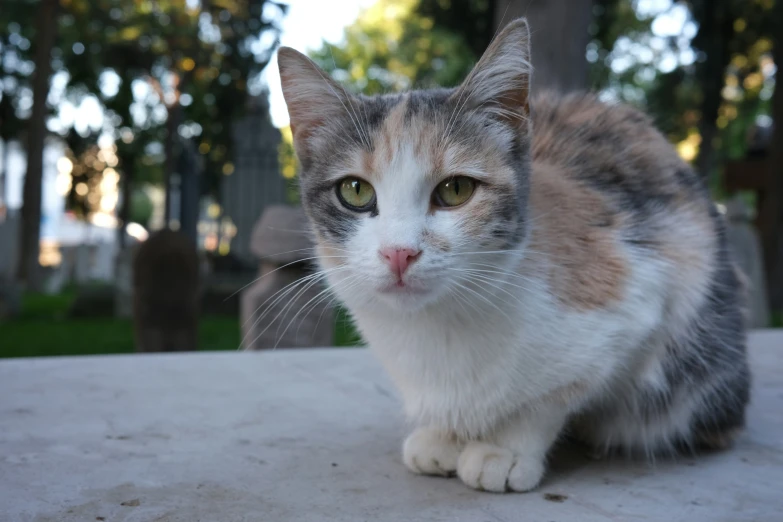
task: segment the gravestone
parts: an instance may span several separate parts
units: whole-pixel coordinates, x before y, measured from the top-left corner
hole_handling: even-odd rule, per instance
[[[153,234],[139,247],[133,262],[133,312],[137,352],[163,352],[196,350],[198,345],[198,322],[200,310],[200,268],[198,254],[194,243],[184,234],[170,230],[163,230]]]
[[[0,322],[6,319],[10,319],[16,317],[21,311],[21,302],[22,294],[21,287],[14,279],[8,278],[0,278]]]
[[[757,125],[749,129],[747,140],[747,152],[743,159],[726,162],[723,174],[724,190],[731,196],[744,191],[754,192],[756,203],[754,225],[759,234],[761,245],[760,255],[763,263],[766,255],[765,278],[775,273],[769,257],[778,247],[776,236],[779,227],[777,210],[783,204],[776,186],[776,173],[771,167],[770,162],[773,161],[772,144],[774,125]],[[778,291],[780,286],[771,281],[771,286],[767,288],[771,293],[768,297],[768,302],[774,306],[779,306],[783,301],[783,292]]]
[[[770,315],[766,290],[766,282],[760,238],[753,224],[753,216],[751,210],[738,195],[727,201],[726,208],[727,227],[726,231],[727,239],[733,258],[745,277],[748,288],[748,327],[753,328],[764,328],[769,325]]]
[[[335,314],[331,296],[323,282],[304,278],[314,273],[313,244],[309,236],[306,218],[302,208],[283,205],[269,206],[254,227],[251,242],[251,252],[261,260],[258,279],[241,294],[240,307],[243,338],[242,349],[249,350],[330,346],[333,342]]]
[[[5,218],[0,220],[0,279],[10,278],[14,278],[16,274],[16,266],[18,254],[19,232],[20,219],[18,213],[14,212],[10,212],[6,214]]]
[[[16,274],[17,252],[19,225],[19,214],[8,212],[0,224],[0,320],[15,316],[21,311],[21,289],[15,278]]]

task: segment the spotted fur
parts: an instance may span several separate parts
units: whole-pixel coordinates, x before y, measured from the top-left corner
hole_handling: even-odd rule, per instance
[[[359,329],[398,386],[415,430],[403,446],[404,463],[415,473],[456,474],[470,487],[495,491],[525,491],[536,487],[544,474],[547,454],[560,435],[572,434],[602,449],[620,449],[649,455],[702,446],[725,447],[743,428],[750,378],[746,357],[742,289],[727,249],[724,224],[702,181],[680,158],[643,113],[625,106],[605,103],[588,94],[528,96],[531,75],[528,26],[520,19],[503,29],[461,87],[368,97],[350,94],[295,50],[280,49],[279,64],[299,159],[303,205],[312,224],[323,278],[350,310]],[[446,210],[433,205],[432,194],[439,182],[458,175],[472,176],[479,183],[471,198],[460,207]],[[378,201],[371,211],[360,213],[342,207],[335,186],[348,175],[372,184]],[[419,253],[401,280],[387,268],[381,249],[402,248]]]

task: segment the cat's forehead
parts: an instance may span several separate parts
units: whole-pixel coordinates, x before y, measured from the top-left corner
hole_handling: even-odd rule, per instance
[[[475,132],[476,122],[469,122],[470,116],[461,112],[452,95],[454,90],[438,89],[372,97],[359,97],[357,106],[348,107],[342,127],[354,131],[356,147],[345,157],[342,172],[334,172],[335,176],[360,173],[375,182],[392,175],[397,178],[401,172],[415,178],[437,177],[458,170],[463,174],[474,174],[478,177],[486,170],[486,162],[494,163],[498,157],[487,157],[486,142],[491,139],[488,131],[479,134]]]
[[[372,128],[382,123],[394,109],[405,108],[404,121],[409,123],[418,118],[425,118],[435,119],[440,118],[443,114],[452,104],[450,97],[455,89],[437,88],[439,89],[417,90],[395,94],[385,94],[373,96],[361,96],[357,98],[361,103],[367,115],[367,122]]]

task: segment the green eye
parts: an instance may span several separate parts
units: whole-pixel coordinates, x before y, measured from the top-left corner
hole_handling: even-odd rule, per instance
[[[433,194],[433,203],[439,207],[456,207],[461,205],[467,201],[475,191],[476,183],[474,179],[463,176],[458,176],[442,181],[436,188]]]
[[[345,207],[353,211],[362,212],[370,211],[375,205],[375,192],[372,186],[366,181],[356,178],[344,178],[337,186],[337,194],[340,201]]]

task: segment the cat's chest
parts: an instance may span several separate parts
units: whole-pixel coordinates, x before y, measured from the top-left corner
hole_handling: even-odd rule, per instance
[[[466,390],[473,386],[483,388],[508,378],[505,374],[512,372],[514,367],[532,341],[526,333],[525,322],[522,317],[506,318],[491,317],[486,319],[474,318],[470,320],[462,318],[420,317],[395,320],[382,316],[369,317],[360,315],[359,325],[372,350],[377,354],[402,389],[416,389],[413,393],[430,394],[443,392],[453,393],[454,389]]]
[[[542,313],[536,313],[530,308],[509,308],[483,316],[428,317],[424,315],[395,318],[387,314],[373,314],[360,310],[355,316],[364,336],[373,351],[380,359],[402,394],[408,414],[425,422],[461,427],[469,431],[473,429],[467,419],[501,417],[528,402],[534,402],[550,391],[567,385],[599,371],[597,364],[606,365],[608,359],[600,355],[612,350],[604,331],[599,326],[605,321],[585,321],[584,317],[563,313],[555,314],[541,308]]]

